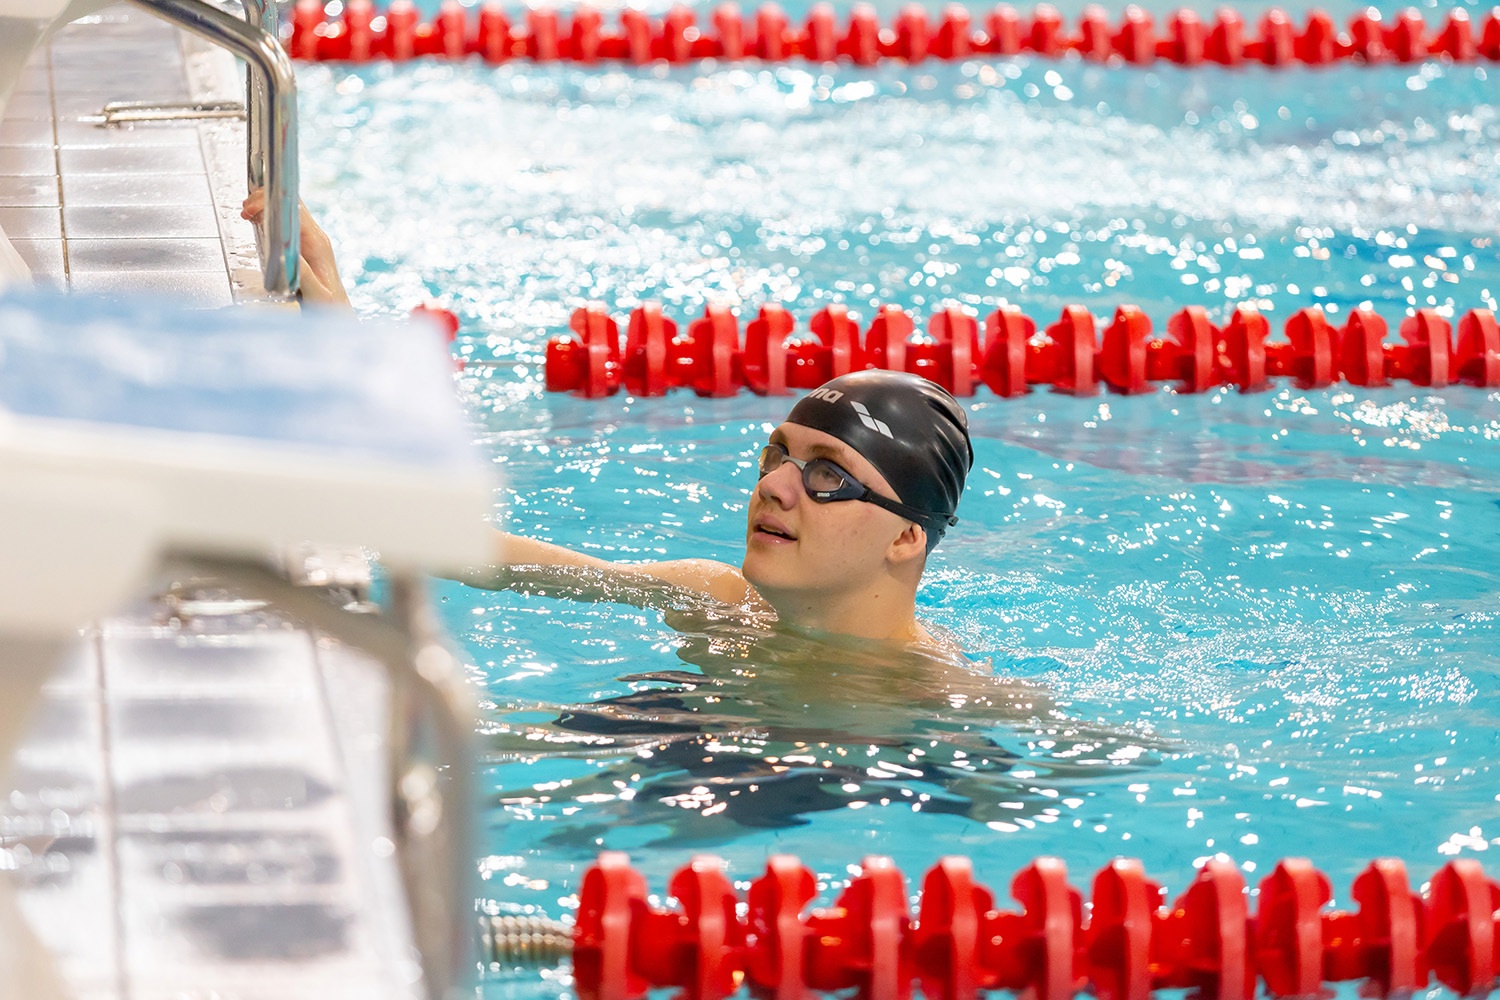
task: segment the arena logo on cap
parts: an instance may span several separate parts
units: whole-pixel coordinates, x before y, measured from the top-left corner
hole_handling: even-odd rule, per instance
[[[851,400],[851,405],[864,426],[879,433],[888,438],[894,440],[893,434],[886,423],[873,417],[865,405],[857,401]],[[841,391],[830,389],[825,386],[812,390],[808,395],[807,399],[816,399],[836,404],[846,394]]]
[[[893,440],[893,436],[887,424],[884,422],[874,418],[863,404],[856,401],[852,405],[864,426],[876,431],[884,436]]]

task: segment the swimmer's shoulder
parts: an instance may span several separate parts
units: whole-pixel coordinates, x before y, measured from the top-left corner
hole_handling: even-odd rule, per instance
[[[738,569],[726,563],[703,558],[673,560],[642,565],[637,569],[669,585],[704,594],[717,601],[730,606],[749,606],[763,603],[759,595],[749,584]]]

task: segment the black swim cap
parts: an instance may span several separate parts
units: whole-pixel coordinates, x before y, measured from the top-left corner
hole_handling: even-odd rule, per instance
[[[901,503],[935,515],[925,523],[929,553],[953,519],[973,457],[965,412],[953,396],[936,384],[913,374],[881,370],[866,370],[836,377],[795,404],[785,421],[828,433],[853,448],[876,468],[894,488]]]

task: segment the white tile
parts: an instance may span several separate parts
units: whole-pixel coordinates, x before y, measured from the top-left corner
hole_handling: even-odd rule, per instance
[[[46,692],[56,694],[73,694],[85,692],[97,698],[99,680],[98,673],[97,649],[94,633],[90,631],[85,633],[76,645],[72,646],[55,667],[45,686]]]
[[[310,698],[296,698],[300,692],[290,692],[278,698],[193,696],[181,697],[128,697],[116,693],[109,706],[112,737],[118,745],[129,741],[156,744],[166,753],[169,746],[180,752],[205,744],[230,743],[247,751],[261,744],[283,745],[291,732],[307,727],[318,728],[322,722],[319,703]]]
[[[14,95],[47,94],[51,93],[51,81],[50,72],[44,61],[35,61],[28,64],[23,70],[17,82]]]
[[[65,174],[62,180],[62,203],[71,206],[134,206],[200,204],[208,204],[211,198],[205,174],[199,173]]]
[[[55,177],[57,172],[57,158],[53,149],[46,146],[0,146],[0,175],[25,175]]]
[[[111,851],[112,835],[106,804],[96,665],[92,642],[84,639],[70,651],[46,686],[40,710],[17,754],[11,776],[12,790],[0,815],[0,842],[10,848],[12,861],[23,847],[17,872],[20,904],[39,936],[59,957],[62,970],[83,995],[114,980],[117,972]]]
[[[54,77],[66,73],[76,76],[91,77],[103,81],[108,80],[115,65],[141,65],[142,48],[150,47],[151,65],[158,67],[180,67],[183,61],[181,53],[176,47],[159,47],[140,39],[81,36],[71,37],[59,34],[51,46],[51,63]]]
[[[62,239],[61,211],[58,206],[22,207],[0,207],[0,227],[11,239]]]
[[[15,836],[18,830],[31,830],[39,819],[50,829],[82,820],[99,802],[98,784],[94,777],[95,755],[90,751],[67,752],[56,747],[22,746],[12,759],[7,783],[9,788],[0,836]]]
[[[38,701],[28,723],[27,750],[36,753],[46,750],[60,751],[70,756],[82,751],[90,755],[97,752],[99,740],[97,710],[93,691],[86,689],[72,690],[46,690]]]
[[[106,687],[117,695],[225,693],[241,692],[275,694],[297,689],[310,690],[311,643],[305,632],[264,628],[224,634],[199,634],[173,627],[148,628],[137,622],[114,620],[104,623],[103,650]]]
[[[220,249],[219,266],[223,266],[221,245],[217,243],[219,234],[218,222],[212,209],[207,206],[72,206],[62,209],[67,232],[71,239],[108,238],[213,238]]]
[[[64,65],[52,79],[52,89],[57,96],[86,95],[97,101],[99,106],[111,101],[128,100],[179,100],[189,96],[181,65],[134,65],[124,68],[114,67],[110,73],[101,75],[75,72]]]
[[[410,987],[386,978],[362,963],[348,961],[338,962],[261,964],[247,968],[219,967],[134,972],[130,980],[130,1000],[389,1000],[417,996]]]
[[[106,126],[71,120],[59,120],[56,124],[55,140],[59,146],[70,147],[147,146],[196,146],[200,143],[196,126],[181,123],[159,124],[146,123],[129,126]],[[5,138],[4,125],[0,123],[0,143],[16,141],[34,142],[36,140],[25,140],[23,135],[14,140]],[[48,125],[47,141],[52,143],[52,128]],[[17,126],[42,123],[16,122]]]
[[[346,880],[348,865],[342,843],[315,824],[301,824],[284,828],[265,825],[214,830],[140,830],[122,834],[118,842],[121,867],[132,877],[183,894],[197,893],[224,897],[286,893],[320,894],[339,887]]]
[[[209,272],[178,274],[155,274],[148,272],[91,272],[69,277],[69,289],[77,293],[96,295],[102,298],[117,298],[127,296],[146,296],[172,301],[189,308],[219,308],[233,303],[227,276]]]
[[[58,292],[67,292],[69,287],[66,275],[35,271],[30,276],[31,286],[37,289]]]
[[[55,177],[9,177],[0,177],[0,206],[12,206],[43,207],[60,205],[58,181]]]
[[[53,125],[50,121],[41,121],[21,119],[0,119],[0,145],[46,146],[50,148],[54,144],[56,137]]]
[[[301,823],[303,816],[327,807],[340,790],[329,761],[306,742],[272,747],[219,744],[192,746],[190,754],[181,751],[168,755],[160,745],[112,746],[111,761],[117,816],[123,825],[128,817],[183,817],[189,826],[243,823],[245,814],[276,814]],[[260,751],[253,760],[245,758],[248,750]]]
[[[49,278],[56,282],[65,280],[65,269],[62,242],[58,240],[36,239],[12,239],[10,243],[31,270],[34,279]]]
[[[218,239],[142,238],[77,239],[70,233],[67,242],[68,270],[75,277],[92,272],[155,272],[169,274],[212,271],[223,275],[225,267],[222,244]]]
[[[326,808],[342,786],[317,689],[311,642],[304,633],[265,631],[236,636],[170,637],[125,644],[106,634],[103,644],[104,672],[112,739],[110,765],[118,816],[191,816],[238,824],[246,813],[282,813],[293,817]],[[166,684],[133,683],[116,679],[146,673],[152,666],[169,671]]]
[[[69,120],[90,119],[96,116],[102,116],[106,104],[120,99],[117,91],[98,92],[91,89],[83,92],[61,92],[54,95],[52,108],[53,114],[59,120]]]
[[[373,850],[377,841],[389,843],[394,840],[391,803],[392,791],[388,758],[389,680],[383,667],[365,655],[333,640],[322,637],[316,645],[327,711],[337,740],[350,826],[349,866],[366,915],[365,926],[369,939],[369,962],[388,983],[402,979],[397,964],[404,942],[411,940],[411,927],[400,873],[393,855]]]
[[[5,105],[4,112],[7,120],[25,120],[50,121],[52,117],[52,100],[48,94],[13,94]]]
[[[138,886],[126,888],[121,914],[127,929],[124,938],[124,962],[128,973],[133,977],[187,966],[217,972],[224,980],[252,980],[256,974],[274,973],[275,964],[283,964],[286,971],[323,964],[347,965],[351,939],[356,934],[357,915],[346,898],[243,901],[188,901],[168,892],[154,897]]]
[[[91,853],[76,850],[52,852],[66,860],[51,883],[26,885],[18,895],[20,907],[38,936],[57,958],[61,971],[71,982],[101,985],[114,981],[118,967],[118,953],[115,932],[113,886],[104,854],[105,846],[99,843]]]
[[[136,146],[111,146],[107,147],[64,147],[56,154],[65,175],[84,174],[176,173],[202,173],[205,168],[201,150],[195,146],[144,147]]]

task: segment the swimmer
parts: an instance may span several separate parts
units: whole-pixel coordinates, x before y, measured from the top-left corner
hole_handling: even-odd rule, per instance
[[[327,305],[347,308],[351,305],[338,272],[331,240],[309,212],[305,204],[299,202],[300,236],[300,287],[298,297],[303,304]],[[264,222],[265,194],[263,189],[252,190],[242,204],[241,217],[258,227]]]
[[[498,533],[494,572],[469,575],[464,582],[494,588],[524,584],[526,568],[570,576],[575,597],[599,600],[621,599],[621,589],[658,584],[700,594],[751,619],[773,615],[777,623],[812,632],[929,647],[943,646],[916,617],[915,597],[929,554],[957,519],[956,510],[973,458],[965,411],[949,393],[928,380],[904,373],[870,370],[836,377],[797,402],[760,451],[758,478],[747,509],[746,552],[740,567],[702,558],[635,564],[614,562],[512,534]]]

